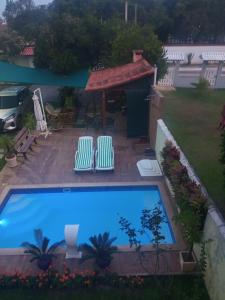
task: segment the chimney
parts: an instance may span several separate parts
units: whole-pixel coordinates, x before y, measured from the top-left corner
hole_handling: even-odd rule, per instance
[[[136,62],[143,59],[142,53],[143,55],[143,50],[133,50],[133,62]]]

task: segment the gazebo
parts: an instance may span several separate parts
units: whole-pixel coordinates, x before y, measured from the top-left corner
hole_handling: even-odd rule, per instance
[[[111,95],[116,93],[121,95],[123,94],[125,99],[121,106],[121,110],[125,111],[126,115],[126,120],[127,136],[130,137],[148,136],[149,118],[149,95],[151,92],[151,86],[154,80],[154,75],[155,69],[151,66],[149,62],[144,59],[142,55],[143,51],[141,50],[135,50],[133,53],[133,62],[120,66],[92,71],[89,77],[85,90],[87,92],[101,92],[101,116],[103,129],[105,128],[107,120],[107,112],[109,104],[113,102],[114,100]]]

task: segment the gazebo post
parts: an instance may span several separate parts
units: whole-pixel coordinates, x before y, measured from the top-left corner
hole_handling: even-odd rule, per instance
[[[105,90],[103,90],[102,95],[102,106],[101,108],[102,112],[101,110],[102,114],[102,126],[104,131],[106,124],[106,94]]]
[[[203,78],[205,77],[206,70],[208,61],[204,60],[202,65],[201,74],[200,72],[200,77]]]
[[[178,61],[175,61],[174,73],[173,78],[173,85],[176,86],[176,82],[179,72],[180,64],[180,60],[176,60]]]
[[[217,70],[216,78],[215,82],[215,86],[216,88],[221,77],[223,65],[225,63],[223,61],[219,61],[218,67]]]

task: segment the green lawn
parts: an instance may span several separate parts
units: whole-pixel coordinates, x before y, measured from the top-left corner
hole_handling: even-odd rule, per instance
[[[177,89],[177,91],[167,92],[164,93],[165,97],[164,119],[167,125],[194,168],[197,174],[207,189],[208,193],[218,205],[225,215],[225,189],[223,183],[223,171],[221,163],[219,163],[221,136],[221,131],[217,129],[221,117],[221,113],[223,106],[225,103],[225,90],[210,91],[203,95],[199,95],[195,89]]]
[[[171,280],[164,285],[162,285],[162,281],[159,286],[156,280],[152,278],[147,288],[140,289],[124,288],[113,288],[84,289],[73,291],[64,290],[60,291],[38,290],[24,290],[20,289],[4,290],[0,290],[0,299],[3,300],[70,300],[166,300],[170,299],[177,300],[190,300],[188,299],[197,300],[209,300],[209,298],[205,288],[201,280],[195,278],[190,276],[182,277],[181,276]]]

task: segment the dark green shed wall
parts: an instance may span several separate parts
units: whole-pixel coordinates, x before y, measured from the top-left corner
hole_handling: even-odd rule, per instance
[[[146,101],[147,96],[151,93],[151,86],[153,82],[153,76],[147,77],[136,81],[125,86],[124,89],[126,94],[127,100],[127,137],[133,137],[148,136],[149,122],[149,101]]]

